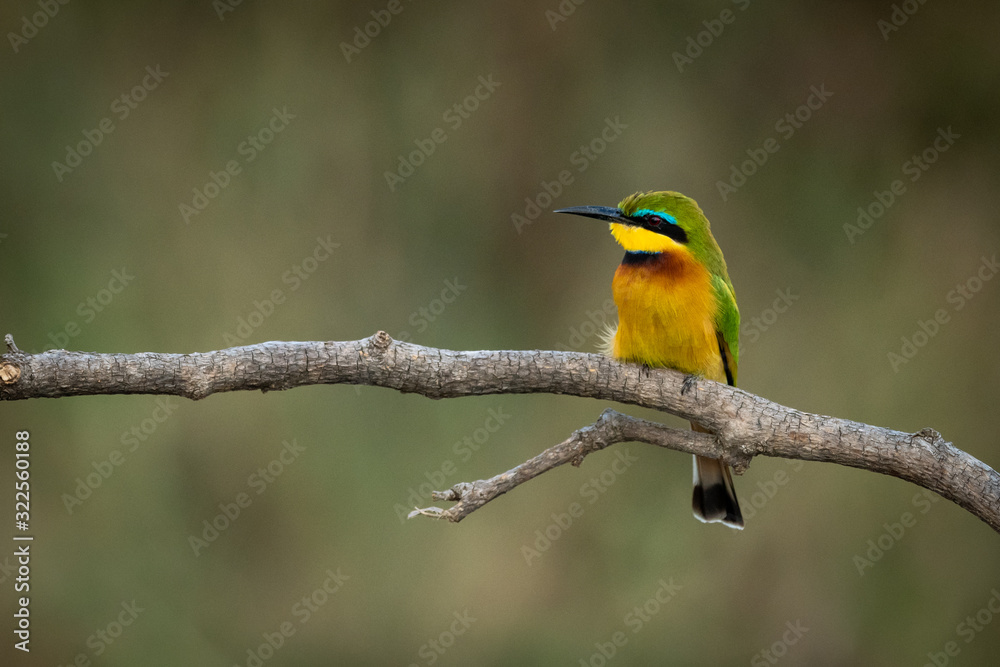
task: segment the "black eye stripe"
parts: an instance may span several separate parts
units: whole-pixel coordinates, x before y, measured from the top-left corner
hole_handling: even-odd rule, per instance
[[[688,243],[688,236],[684,229],[679,225],[671,222],[658,215],[652,214],[646,214],[639,216],[632,216],[632,220],[640,224],[647,229],[652,232],[666,236],[682,244]]]

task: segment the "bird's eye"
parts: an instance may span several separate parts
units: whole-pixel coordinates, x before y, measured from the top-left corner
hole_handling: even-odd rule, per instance
[[[671,214],[664,212],[659,212],[648,209],[641,209],[636,211],[630,216],[633,221],[646,227],[651,229],[658,230],[666,223],[669,225],[676,225],[677,221]]]

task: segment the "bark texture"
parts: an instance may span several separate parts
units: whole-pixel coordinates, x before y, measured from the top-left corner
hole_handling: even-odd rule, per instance
[[[19,351],[8,334],[8,352],[0,357],[0,401],[102,394],[168,394],[199,400],[218,392],[248,390],[274,391],[315,384],[358,384],[380,386],[437,399],[486,394],[556,393],[614,401],[660,410],[702,424],[716,436],[682,431],[607,410],[595,424],[575,432],[567,440],[515,468],[489,480],[458,484],[435,495],[435,499],[457,501],[450,509],[417,509],[414,513],[458,521],[487,502],[551,468],[570,462],[578,465],[587,454],[618,442],[637,441],[725,460],[742,473],[755,455],[835,463],[898,477],[927,488],[960,505],[1000,532],[1000,473],[946,441],[933,428],[911,433],[791,409],[734,387],[664,369],[650,369],[595,354],[549,351],[451,351],[395,341],[383,331],[365,339],[341,342],[271,342],[197,354],[102,354],[55,350],[33,355]]]

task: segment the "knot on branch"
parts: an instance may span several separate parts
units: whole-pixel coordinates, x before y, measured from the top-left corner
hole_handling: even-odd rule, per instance
[[[600,415],[594,425],[604,428],[616,428],[619,419],[625,416],[621,413],[611,408],[606,408]]]
[[[724,426],[716,432],[712,433],[722,454],[719,458],[732,467],[734,474],[743,475],[749,468],[754,456],[760,455],[766,448],[760,443],[748,441],[739,423],[726,422]]]
[[[764,449],[762,445],[754,443],[747,444],[728,432],[715,436],[720,448],[725,453],[722,460],[730,465],[737,475],[743,475],[749,468],[754,457]]]
[[[444,491],[432,491],[432,500],[456,501],[460,501],[467,498],[474,490],[474,483],[465,482],[461,482]]]
[[[931,450],[931,454],[939,464],[942,464],[955,455],[956,451],[950,442],[946,441],[940,433],[934,429],[926,427],[910,436],[910,445],[921,446],[926,443],[927,448]]]
[[[380,330],[368,339],[368,344],[367,346],[372,354],[377,357],[382,357],[391,345],[393,341],[392,337],[387,332]]]
[[[0,367],[0,380],[5,384],[12,384],[18,381],[21,375],[21,371],[18,365],[8,362],[4,362]]]
[[[457,502],[458,504],[447,510],[438,507],[416,508],[408,514],[407,518],[413,518],[417,516],[426,516],[437,519],[445,519],[457,523],[467,514],[492,499],[489,481],[479,480],[475,482],[461,482],[444,491],[433,491],[431,495],[432,500],[439,500]]]
[[[723,460],[731,466],[734,473],[738,475],[743,475],[749,468],[752,461],[752,456],[741,452],[741,454],[728,456]]]
[[[936,446],[939,440],[943,440],[943,438],[939,432],[932,428],[926,427],[913,434],[912,433],[913,438],[921,439],[926,441],[930,444]]]
[[[585,457],[590,454],[603,449],[622,440],[622,432],[623,420],[628,420],[627,416],[609,408],[604,410],[594,424],[579,429],[566,441],[578,444],[578,451],[576,456],[570,460],[572,466],[577,467],[581,466]]]

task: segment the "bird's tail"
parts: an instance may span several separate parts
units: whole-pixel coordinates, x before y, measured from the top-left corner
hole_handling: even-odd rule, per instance
[[[729,467],[717,459],[694,456],[693,477],[694,486],[692,503],[694,516],[702,522],[720,522],[732,528],[743,530],[744,522],[736,495]],[[701,432],[707,432],[697,424],[692,423],[692,429]]]

